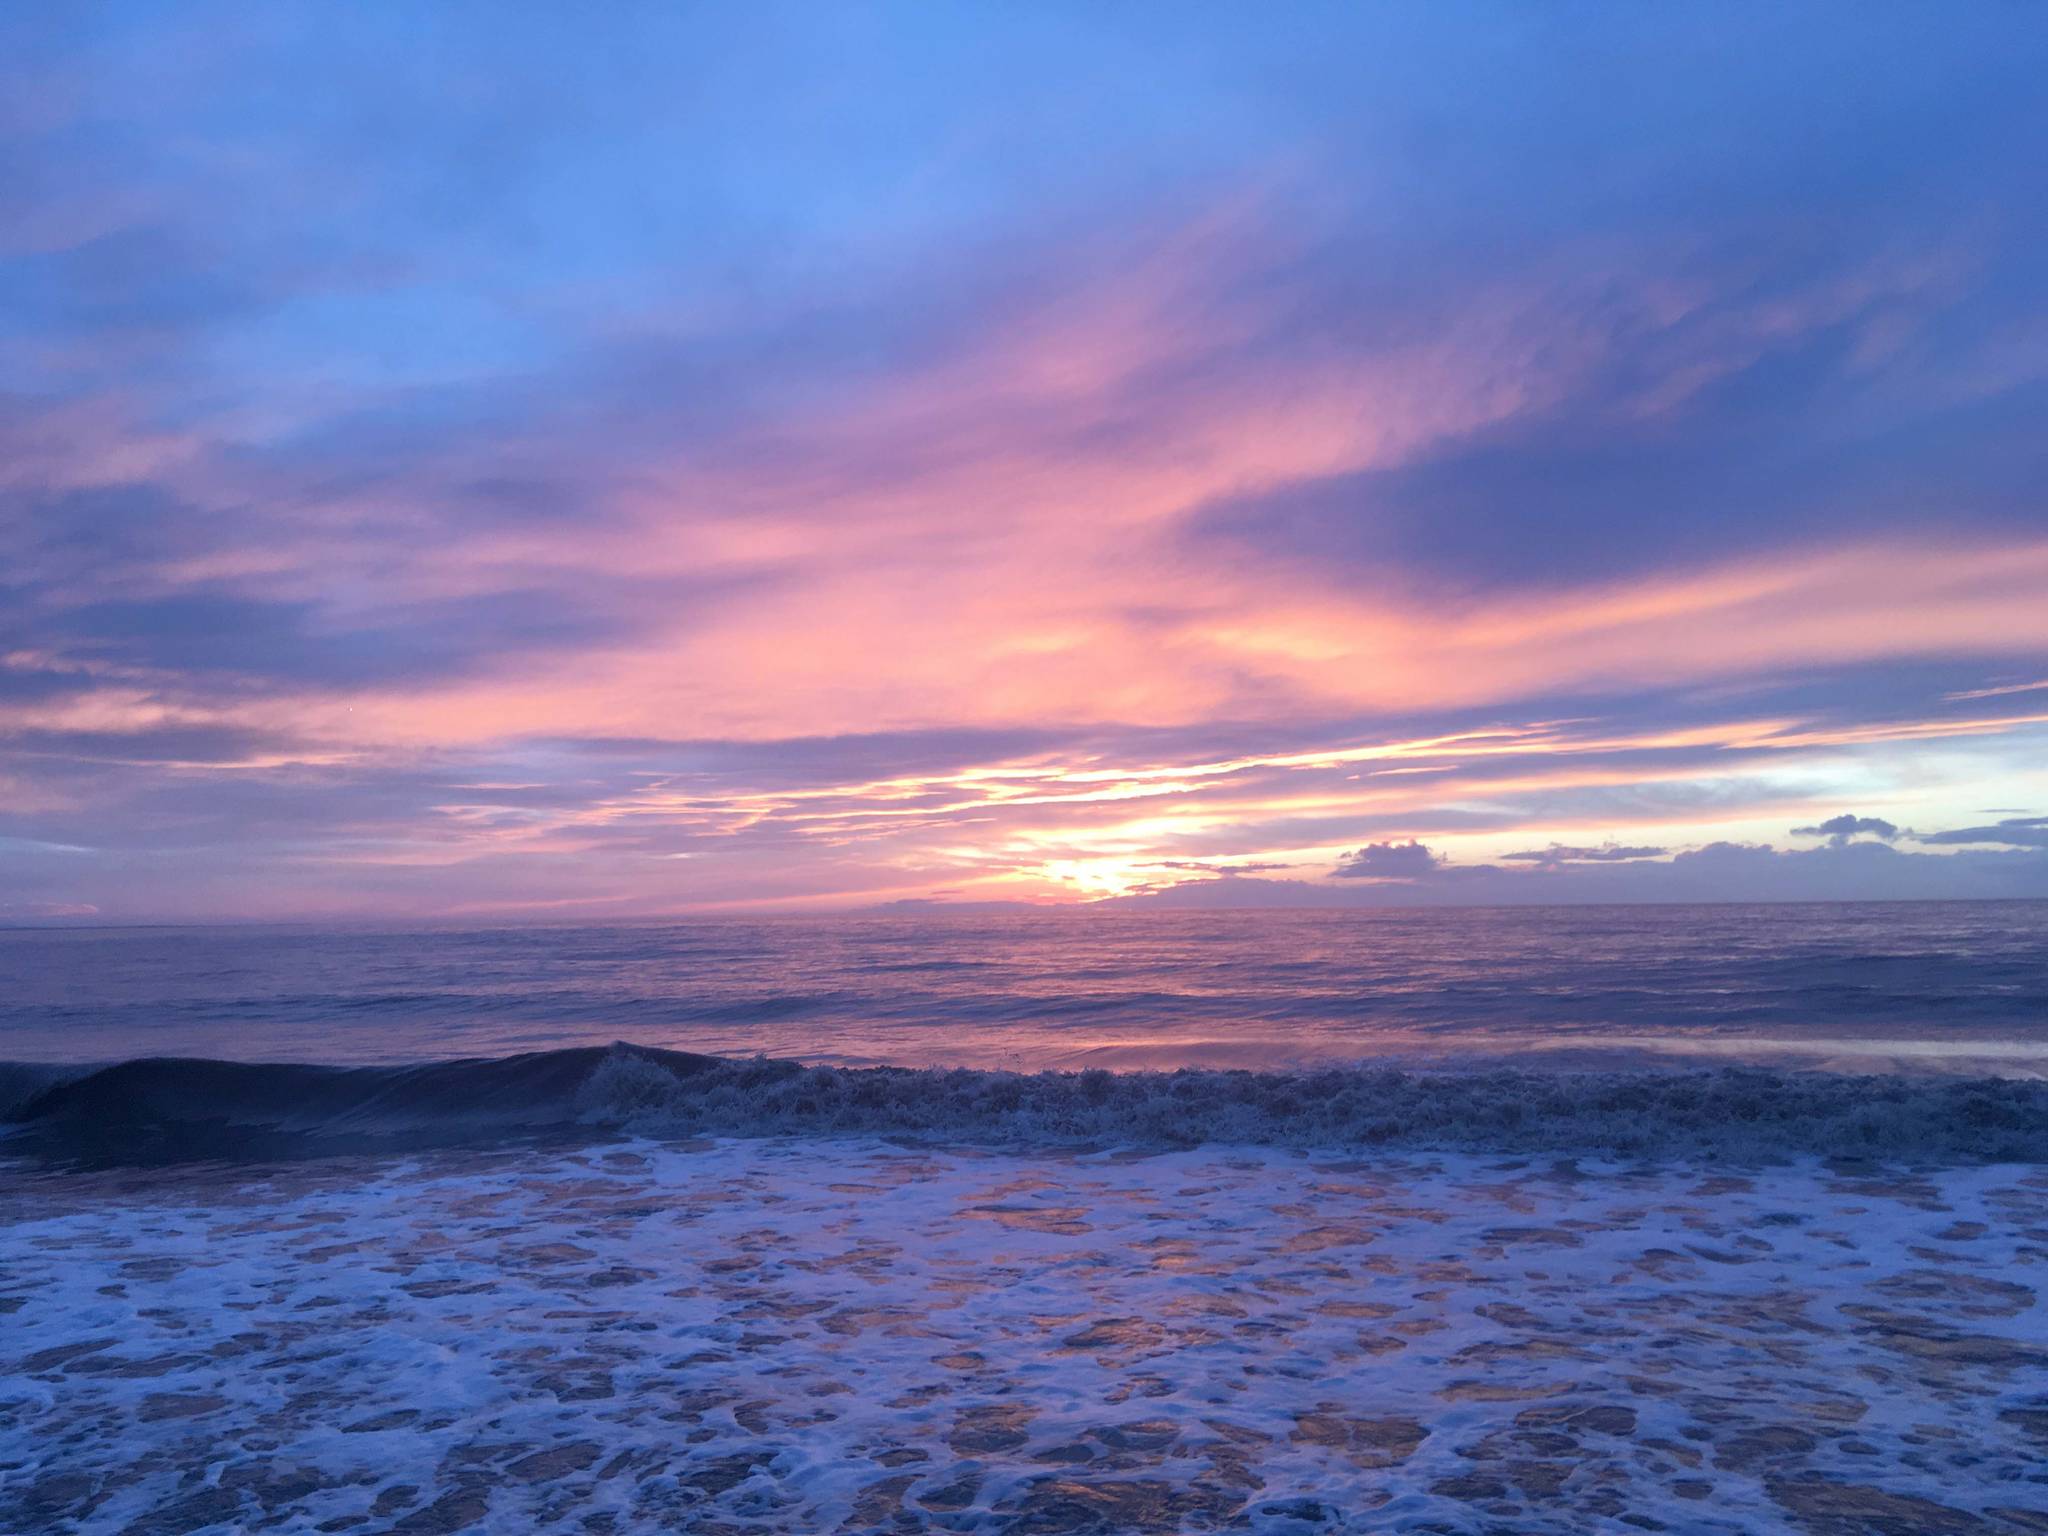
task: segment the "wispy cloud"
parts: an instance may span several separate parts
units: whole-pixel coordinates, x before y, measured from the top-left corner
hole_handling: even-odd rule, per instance
[[[1223,883],[1319,893],[1580,879],[1628,894],[1859,863],[1871,895],[1973,878],[2004,891],[2032,825],[1970,826],[1966,805],[2039,803],[2048,644],[2048,557],[2033,427],[2047,367],[2017,326],[2048,299],[2036,171],[2003,151],[2043,127],[2038,47],[1990,18],[1787,19],[1771,62],[1678,14],[1546,18],[1497,55],[1442,18],[1390,33],[1360,13],[1323,44],[1218,14],[1020,12],[953,23],[646,12],[595,33],[531,11],[496,18],[348,11],[305,26],[250,27],[206,6],[0,20],[0,843],[21,900],[119,915],[649,910],[922,898],[1073,900]],[[1797,824],[1829,845],[1761,864],[1740,851]]]
[[[1607,843],[1594,847],[1561,845],[1554,843],[1543,849],[1515,851],[1500,855],[1503,862],[1551,865],[1624,862],[1664,857],[1670,855],[1671,849],[1654,846],[1632,846]]]
[[[2032,682],[2002,685],[1958,691],[1944,696],[1945,700],[1956,701],[1973,700],[2048,690],[2048,679]]]

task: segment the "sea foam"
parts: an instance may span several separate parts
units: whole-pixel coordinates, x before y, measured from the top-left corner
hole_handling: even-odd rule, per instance
[[[2048,1490],[2048,1319],[2041,1296],[2048,1172],[1996,1165],[1903,1173],[1796,1161],[1758,1178],[1676,1164],[1222,1148],[1130,1157],[791,1137],[477,1151],[60,1177],[0,1171],[7,1268],[0,1281],[0,1531],[451,1531],[583,1536],[594,1530],[1109,1536],[1513,1531],[1525,1536],[2033,1531]]]

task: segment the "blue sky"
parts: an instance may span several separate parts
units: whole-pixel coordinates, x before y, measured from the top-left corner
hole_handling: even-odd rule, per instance
[[[177,6],[21,9],[0,34],[0,919],[596,915],[934,899],[1218,903],[2048,895],[2048,777],[2047,168],[2047,32],[2021,7],[1295,6],[1259,17],[1240,7]],[[1891,829],[1802,835],[1846,813]]]

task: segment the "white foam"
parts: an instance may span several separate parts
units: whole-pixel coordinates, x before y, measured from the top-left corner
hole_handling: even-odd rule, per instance
[[[311,1530],[336,1519],[393,1528],[432,1505],[493,1532],[571,1531],[606,1513],[623,1529],[750,1524],[771,1531],[1138,1529],[1446,1529],[1759,1531],[1847,1499],[1845,1522],[1992,1520],[2048,1502],[2040,1441],[2048,1365],[2048,1170],[2010,1166],[1848,1177],[1807,1161],[1753,1180],[1679,1167],[1510,1163],[1464,1154],[1348,1161],[1273,1149],[1089,1156],[919,1149],[818,1137],[563,1153],[447,1154],[419,1161],[0,1180],[9,1322],[0,1390],[0,1456],[16,1529],[115,1531],[146,1517],[172,1528]]]

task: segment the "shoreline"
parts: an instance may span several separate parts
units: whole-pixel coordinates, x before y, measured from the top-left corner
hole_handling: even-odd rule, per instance
[[[15,1468],[0,1503],[24,1529],[482,1530],[699,1529],[1173,1533],[1248,1527],[1287,1536],[1397,1528],[1738,1533],[1769,1529],[2024,1532],[2042,1494],[2048,1353],[2038,1300],[2048,1169],[1991,1166],[1929,1174],[1848,1173],[1807,1162],[1756,1180],[1721,1169],[1388,1153],[1352,1157],[1249,1148],[1092,1155],[795,1138],[462,1152],[252,1168],[167,1169],[72,1180],[0,1175],[0,1212],[15,1253],[0,1300],[11,1312],[0,1458]]]

